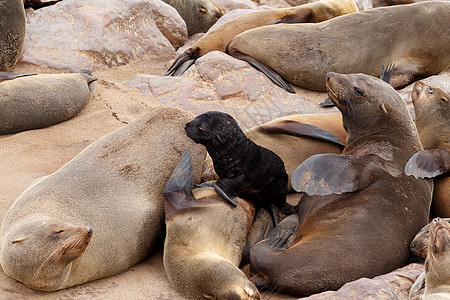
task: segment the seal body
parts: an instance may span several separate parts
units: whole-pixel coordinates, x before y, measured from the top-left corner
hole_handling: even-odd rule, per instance
[[[254,285],[250,282],[242,271],[238,268],[246,242],[246,238],[254,217],[254,207],[249,202],[237,197],[238,206],[235,208],[228,206],[212,188],[192,189],[192,170],[188,155],[183,155],[167,184],[164,192],[166,213],[166,237],[164,245],[164,266],[168,279],[178,292],[191,299],[260,299],[259,293]]]
[[[24,7],[24,4],[22,0],[0,0],[0,15],[2,16],[0,20],[0,71],[4,71],[8,72],[11,71],[18,61],[22,53],[25,37],[26,23]]]
[[[227,44],[237,35],[247,30],[275,23],[313,23],[320,22],[345,14],[356,12],[359,10],[353,0],[325,0],[290,8],[286,8],[257,11],[236,17],[210,31],[177,58],[169,70],[165,75],[170,75],[173,71],[175,75],[181,75],[198,58],[212,51],[220,51],[225,52]],[[181,66],[186,60],[192,60],[188,66]]]
[[[41,128],[56,124],[67,120],[78,114],[88,99],[89,95],[89,84],[96,79],[90,75],[78,73],[71,74],[44,74],[19,77],[13,79],[0,82],[0,134],[10,134],[22,131]]]
[[[342,113],[344,127],[347,133],[347,145],[341,154],[321,154],[310,157],[297,168],[292,177],[292,184],[295,190],[305,192],[297,207],[297,212],[280,222],[266,239],[253,246],[251,253],[252,266],[258,273],[252,280],[258,287],[265,288],[276,285],[282,292],[302,296],[339,288],[345,283],[363,277],[372,277],[389,272],[406,264],[409,257],[409,244],[417,231],[427,223],[433,184],[428,180],[413,178],[404,174],[403,169],[410,154],[422,149],[416,129],[404,102],[391,86],[379,79],[361,74],[342,75],[329,73],[327,83],[329,96]],[[373,257],[384,257],[374,261]]]
[[[425,150],[417,153],[411,158],[405,168],[406,174],[422,178],[434,178],[435,184],[431,209],[431,215],[437,217],[450,217],[450,120],[450,95],[439,88],[431,86],[420,81],[415,83],[411,94],[413,102],[415,115],[415,121],[422,144]]]
[[[204,145],[212,159],[215,171],[220,178],[214,185],[219,194],[231,203],[231,197],[238,196],[254,202],[258,207],[267,207],[274,205],[281,209],[286,205],[286,198],[288,178],[283,161],[273,152],[256,144],[246,137],[235,120],[227,113],[211,111],[196,117],[193,121],[186,124],[185,129],[187,135],[197,143]]]
[[[192,35],[199,32],[206,32],[224,13],[223,9],[217,6],[213,1],[209,0],[162,0],[176,9],[185,22],[188,30],[188,35]]]
[[[274,82],[278,82],[278,74],[289,82],[305,88],[320,91],[327,90],[323,79],[330,70],[342,73],[362,73],[378,77],[381,65],[387,62],[396,62],[390,83],[395,88],[400,88],[414,81],[437,73],[448,68],[450,61],[450,51],[441,45],[450,44],[450,36],[444,28],[448,28],[448,20],[450,16],[450,2],[437,1],[372,9],[342,16],[316,24],[280,24],[276,26],[266,26],[249,30],[237,35],[228,46],[228,53],[240,59],[246,60],[266,73]],[[347,28],[352,28],[350,33]],[[352,53],[351,58],[347,53]]]
[[[107,135],[89,146],[73,159],[54,173],[37,181],[27,188],[9,209],[3,220],[0,231],[0,263],[6,274],[34,289],[48,291],[61,289],[123,272],[146,257],[152,250],[161,235],[164,221],[164,210],[163,195],[164,185],[182,153],[188,148],[191,150],[196,181],[200,178],[201,167],[205,151],[185,136],[182,125],[193,117],[187,113],[173,108],[157,108],[142,118]],[[73,256],[77,261],[73,264],[53,257],[54,248],[48,247],[49,239],[55,239],[54,245],[58,251],[65,245],[65,239],[58,240],[55,233],[64,234],[69,229],[75,232],[79,228],[92,228],[92,237],[83,256]]]

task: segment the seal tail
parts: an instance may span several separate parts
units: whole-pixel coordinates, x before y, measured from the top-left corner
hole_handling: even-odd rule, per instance
[[[178,210],[186,208],[192,207],[192,203],[195,199],[192,193],[193,179],[193,169],[190,157],[190,151],[186,150],[181,157],[165,187],[164,192],[166,218],[172,217]]]
[[[198,57],[198,51],[194,50],[190,48],[190,49],[187,50],[175,60],[171,67],[162,75],[164,76],[181,76],[188,68],[194,64]]]

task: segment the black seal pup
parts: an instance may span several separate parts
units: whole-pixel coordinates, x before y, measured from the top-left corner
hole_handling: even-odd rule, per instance
[[[256,144],[247,138],[235,120],[228,114],[216,111],[210,111],[197,117],[185,125],[185,130],[188,136],[197,143],[204,145],[212,159],[215,171],[220,178],[214,184],[215,191],[232,205],[237,206],[235,195],[254,202],[257,208],[263,207],[269,208],[274,217],[276,213],[276,208],[282,209],[283,213],[292,213],[294,208],[286,202],[288,178],[283,161],[273,152]]]

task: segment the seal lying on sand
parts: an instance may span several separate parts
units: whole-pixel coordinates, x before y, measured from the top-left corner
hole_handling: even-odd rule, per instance
[[[195,181],[199,180],[205,153],[204,149],[187,138],[182,125],[191,119],[192,115],[180,110],[166,107],[152,110],[148,115],[107,135],[89,146],[69,162],[54,173],[38,180],[27,188],[11,207],[4,218],[0,230],[0,263],[6,274],[34,289],[48,291],[61,289],[123,272],[143,259],[150,253],[163,232],[164,206],[163,195],[164,185],[185,149],[189,148],[192,152]],[[89,231],[85,227],[92,228],[92,237],[89,243]],[[87,250],[81,255],[88,242]]]
[[[11,75],[12,79],[0,82],[0,134],[10,134],[22,131],[41,128],[56,124],[67,120],[78,114],[88,99],[89,95],[89,84],[97,79],[85,73],[74,73],[72,74],[41,74],[37,75],[19,74]]]
[[[415,121],[424,150],[413,155],[405,167],[405,171],[407,175],[413,175],[417,178],[434,178],[435,183],[431,211],[431,216],[450,217],[450,120],[450,95],[439,88],[430,86],[420,81],[415,83],[412,92],[412,98],[415,114]]]
[[[263,72],[274,82],[288,91],[293,91],[283,79],[304,88],[320,91],[326,90],[323,79],[330,70],[342,73],[362,73],[374,76],[379,76],[379,66],[386,62],[395,62],[391,83],[394,88],[400,88],[418,79],[432,75],[448,68],[450,61],[450,52],[444,45],[450,45],[450,36],[447,31],[450,14],[450,1],[437,1],[372,9],[342,16],[316,24],[282,24],[275,26],[266,26],[246,31],[236,36],[227,47],[227,52],[234,57],[247,61],[253,66]]]
[[[161,0],[164,2],[174,7],[185,22],[188,30],[188,35],[192,35],[199,32],[206,32],[211,26],[215,24],[220,17],[225,13],[223,9],[216,5],[213,1],[209,0]]]
[[[247,138],[237,123],[231,116],[222,112],[210,111],[197,117],[185,125],[185,131],[192,140],[205,146],[212,159],[215,171],[220,179],[213,184],[217,193],[230,203],[236,207],[237,203],[234,197],[237,196],[254,202],[256,206],[269,208],[273,205],[280,209],[288,211],[293,208],[286,201],[288,177],[286,173],[283,161],[273,152],[256,144]]]
[[[184,153],[168,182],[164,191],[167,233],[164,245],[164,267],[169,280],[178,292],[192,299],[260,299],[259,293],[255,286],[250,282],[242,271],[238,268],[246,242],[246,238],[254,217],[254,209],[252,205],[243,199],[237,198],[238,208],[233,208],[223,202],[212,188],[202,188],[192,191],[193,173],[188,152]]]
[[[11,71],[18,61],[22,53],[25,38],[26,22],[23,0],[0,0],[0,71]]]
[[[403,100],[390,85],[377,78],[361,74],[346,75],[329,73],[327,77],[328,95],[342,113],[344,127],[347,133],[347,145],[342,154],[321,154],[312,156],[299,166],[292,176],[292,186],[298,191],[305,192],[297,207],[297,213],[287,217],[271,232],[268,238],[255,245],[251,250],[251,263],[257,274],[252,280],[259,289],[275,286],[283,292],[302,296],[339,288],[345,283],[363,277],[372,277],[389,272],[406,264],[409,257],[409,245],[415,234],[427,223],[433,185],[429,180],[415,179],[403,173],[403,168],[410,155],[422,149],[417,131]],[[384,259],[372,259],[380,256]]]
[[[450,299],[450,231],[450,224],[446,221],[439,218],[434,218],[429,227],[429,239],[427,239],[427,248],[429,249],[425,263],[425,271],[416,281],[411,289],[409,299],[413,300],[426,299]]]
[[[177,58],[169,69],[164,75],[181,75],[200,57],[212,51],[220,51],[225,52],[227,44],[237,35],[247,30],[267,25],[273,23],[315,23],[320,22],[345,14],[357,12],[358,8],[353,0],[323,0],[321,1],[289,8],[273,9],[253,12],[234,18],[218,27],[213,29],[204,36]]]

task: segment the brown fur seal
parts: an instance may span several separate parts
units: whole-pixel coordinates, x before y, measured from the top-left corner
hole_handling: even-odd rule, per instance
[[[0,0],[0,71],[4,71],[8,72],[11,71],[18,61],[22,53],[25,38],[26,22],[23,0]]]
[[[212,51],[220,51],[225,52],[227,44],[237,35],[247,30],[267,25],[273,23],[315,23],[320,22],[345,14],[356,12],[359,10],[353,0],[323,0],[318,2],[301,5],[296,7],[258,11],[252,12],[235,18],[210,31],[176,59],[174,63],[164,75],[181,75],[200,57]]]
[[[67,120],[78,114],[88,99],[89,95],[89,84],[97,79],[87,74],[77,73],[71,74],[43,74],[21,77],[18,75],[11,80],[0,82],[0,134],[10,134],[22,131],[41,128],[56,124]]]
[[[450,299],[450,231],[450,224],[446,221],[436,217],[431,223],[429,229],[429,237],[427,241],[428,252],[425,264],[425,272],[416,281],[411,289],[409,299],[417,300],[422,299],[430,300],[437,299],[443,300]]]
[[[170,5],[176,9],[185,22],[187,27],[188,33],[189,36],[200,32],[205,32],[224,14],[224,10],[220,7],[216,5],[213,1],[209,0],[161,0]]]
[[[411,94],[415,113],[415,121],[424,150],[415,154],[409,161],[405,167],[405,171],[407,175],[413,175],[417,178],[434,178],[435,186],[431,211],[431,216],[450,217],[450,122],[450,95],[437,87],[432,87],[420,81],[415,83]]]
[[[386,62],[394,62],[395,66],[392,74],[391,85],[396,89],[404,86],[415,80],[438,73],[450,66],[450,51],[441,45],[450,45],[450,36],[447,31],[450,14],[450,2],[439,2],[435,1],[367,10],[342,16],[316,24],[282,24],[275,26],[266,26],[246,31],[236,36],[230,43],[227,48],[230,55],[248,62],[263,72],[274,82],[288,91],[293,91],[283,79],[302,87],[319,91],[327,90],[323,79],[330,70],[342,73],[362,73],[374,76],[379,76],[379,66]]]
[[[164,216],[163,190],[165,184],[185,149],[191,149],[195,180],[199,180],[205,151],[184,135],[183,124],[191,119],[192,115],[178,109],[165,107],[152,110],[148,115],[107,135],[89,146],[69,162],[54,173],[38,180],[26,189],[13,204],[4,217],[0,231],[0,263],[6,274],[34,289],[48,291],[61,289],[123,272],[143,259],[151,252],[163,230]],[[84,229],[86,226],[93,229],[92,237],[84,254],[80,257],[81,249],[64,259],[65,249],[88,242]]]
[[[413,178],[404,174],[403,169],[410,155],[422,149],[417,131],[403,100],[391,86],[382,80],[362,74],[352,74],[346,75],[329,73],[327,77],[328,95],[342,113],[344,127],[347,133],[347,145],[342,154],[320,154],[311,157],[299,166],[292,177],[292,183],[295,190],[305,192],[297,207],[298,212],[284,219],[270,234],[268,238],[255,245],[251,250],[252,267],[259,273],[251,280],[260,288],[275,286],[282,292],[297,295],[308,295],[328,290],[336,290],[347,282],[363,277],[372,277],[389,272],[406,264],[409,258],[409,245],[415,234],[427,223],[433,184],[428,180]]]
[[[182,157],[168,182],[164,191],[167,233],[164,245],[164,266],[168,279],[178,292],[191,299],[260,299],[260,294],[254,285],[250,282],[242,271],[238,268],[246,241],[247,234],[254,218],[254,207],[242,198],[237,198],[238,208],[233,208],[223,202],[213,188],[192,189],[193,179],[193,173],[188,151]]]

